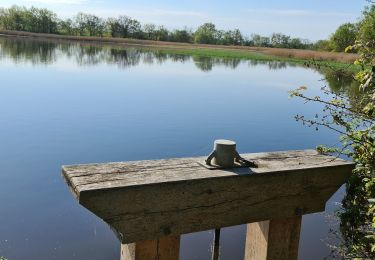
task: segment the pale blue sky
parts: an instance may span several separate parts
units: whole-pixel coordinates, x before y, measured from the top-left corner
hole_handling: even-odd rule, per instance
[[[165,26],[170,29],[187,27],[194,29],[204,22],[213,22],[221,29],[239,28],[245,34],[258,33],[267,36],[273,32],[280,32],[294,36],[315,40],[326,38],[341,24],[347,22],[355,22],[366,4],[366,0],[313,0],[307,1],[293,0],[278,1],[274,0],[263,1],[243,0],[218,1],[208,0],[188,0],[184,1],[158,0],[136,0],[130,1],[124,0],[6,0],[0,0],[0,7],[7,7],[14,4],[27,6],[46,7],[54,11],[62,17],[69,17],[80,11],[93,13],[103,17],[114,16],[122,14],[130,16],[144,23],[153,23]]]

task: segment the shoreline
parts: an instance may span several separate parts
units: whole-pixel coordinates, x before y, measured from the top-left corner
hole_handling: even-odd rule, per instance
[[[90,44],[98,44],[102,46],[121,47],[136,47],[144,49],[154,49],[164,52],[189,55],[198,55],[210,57],[233,58],[245,59],[287,61],[295,63],[302,63],[311,60],[330,63],[334,66],[342,67],[344,65],[352,64],[358,56],[355,54],[327,52],[309,50],[260,47],[238,46],[211,45],[205,44],[199,44],[172,42],[157,41],[122,38],[79,36],[73,36],[53,34],[37,33],[18,31],[0,30],[0,36],[11,37],[18,37],[45,40],[53,40],[75,42]]]

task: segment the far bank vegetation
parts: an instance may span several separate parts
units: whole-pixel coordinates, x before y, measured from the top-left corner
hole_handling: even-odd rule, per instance
[[[169,30],[165,27],[161,25],[149,24],[142,24],[137,20],[124,15],[114,18],[104,19],[94,14],[82,13],[78,13],[73,18],[63,19],[59,18],[57,14],[47,9],[42,9],[33,7],[29,8],[18,6],[13,6],[9,8],[0,8],[0,29],[6,30],[77,36],[113,37],[120,38],[129,38],[143,40],[163,41],[184,43],[207,44],[214,45],[262,47],[327,51],[333,51],[340,52],[344,51],[345,47],[354,43],[357,38],[361,37],[361,32],[363,25],[363,20],[355,24],[349,23],[342,24],[331,37],[327,40],[318,41],[314,43],[306,39],[293,37],[280,33],[274,33],[270,36],[264,36],[257,34],[253,34],[249,36],[245,36],[239,29],[225,30],[218,29],[213,23],[208,22],[201,25],[194,31],[188,28]],[[286,55],[298,56],[298,53],[289,53]],[[374,12],[372,9],[368,9],[364,12]],[[276,50],[272,52],[277,55],[278,51]]]

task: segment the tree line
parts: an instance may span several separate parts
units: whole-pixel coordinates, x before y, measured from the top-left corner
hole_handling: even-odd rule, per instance
[[[0,28],[7,30],[14,30],[41,33],[51,33],[64,35],[83,36],[115,37],[174,42],[206,44],[248,46],[299,49],[309,49],[342,52],[348,46],[354,44],[356,40],[375,39],[375,9],[372,7],[365,10],[362,19],[356,23],[346,23],[342,25],[326,40],[321,40],[313,43],[307,39],[296,38],[280,33],[274,33],[270,36],[263,36],[256,33],[246,37],[239,29],[227,30],[220,30],[212,23],[205,23],[198,27],[195,31],[187,28],[182,29],[168,30],[166,27],[153,24],[142,24],[137,20],[124,15],[116,18],[112,18],[104,19],[93,14],[83,13],[78,13],[74,17],[66,19],[60,19],[57,14],[47,9],[33,7],[29,8],[17,6],[13,6],[9,8],[0,8]]]
[[[162,41],[207,44],[249,46],[289,48],[307,49],[312,48],[313,44],[308,39],[293,38],[287,35],[280,33],[274,33],[269,37],[256,34],[249,36],[244,36],[239,29],[227,30],[221,30],[216,28],[215,24],[211,23],[205,23],[200,26],[194,31],[188,28],[172,30],[169,30],[163,26],[159,26],[154,24],[142,24],[137,20],[126,16],[104,19],[93,14],[83,13],[78,13],[74,17],[66,19],[61,19],[53,12],[47,9],[42,9],[33,7],[29,8],[17,6],[13,6],[9,8],[0,8],[0,28],[7,30],[14,30],[41,33],[51,33],[64,35],[85,36],[114,37],[129,38]]]
[[[356,23],[346,23],[339,26],[335,32],[331,36],[328,40],[321,40],[315,43],[315,49],[330,51],[343,52],[349,46],[354,45],[356,41],[360,41],[365,43],[372,42],[375,38],[375,9],[374,5],[371,6],[364,9],[362,18]]]

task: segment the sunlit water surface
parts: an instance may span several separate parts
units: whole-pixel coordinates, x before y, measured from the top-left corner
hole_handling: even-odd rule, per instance
[[[166,54],[129,48],[123,49],[114,49],[80,45],[76,43],[41,42],[33,40],[4,38],[0,39],[0,217],[0,254],[10,259],[119,259],[119,242],[108,226],[87,210],[80,206],[71,194],[60,174],[61,165],[98,162],[139,160],[204,155],[209,154],[214,140],[220,138],[237,140],[239,152],[255,152],[313,148],[319,144],[335,144],[338,137],[324,130],[317,131],[303,126],[294,120],[295,113],[314,115],[320,107],[305,105],[300,101],[288,99],[288,90],[304,85],[309,87],[310,94],[319,95],[324,82],[319,81],[326,76],[314,70],[285,63],[227,60]],[[327,212],[303,216],[300,249],[300,259],[322,259],[331,252],[326,245],[330,227],[328,214],[332,213],[342,196],[342,189],[327,204]],[[213,232],[202,232],[182,236],[181,259],[209,259]],[[242,259],[244,253],[245,225],[222,229],[221,259]]]

